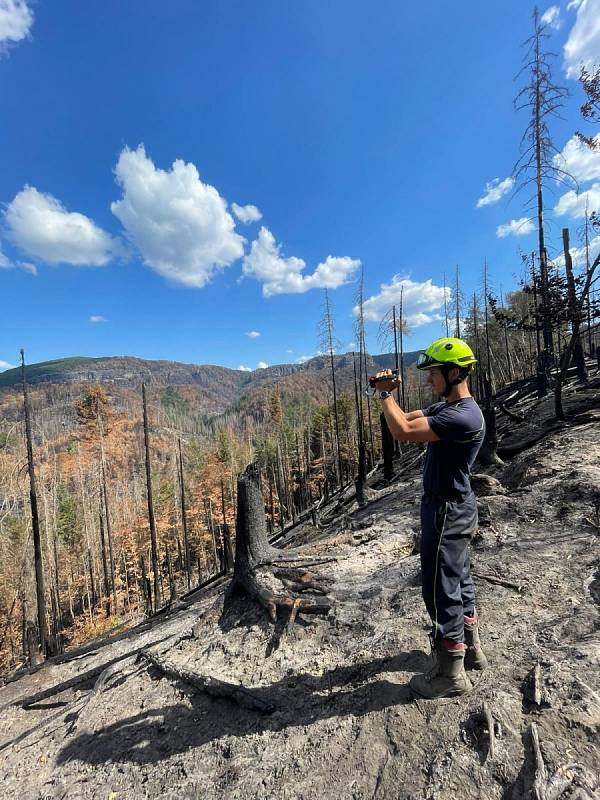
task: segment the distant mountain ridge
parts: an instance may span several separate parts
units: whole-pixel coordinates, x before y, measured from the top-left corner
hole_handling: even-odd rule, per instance
[[[201,365],[162,360],[150,360],[127,356],[91,357],[72,357],[26,365],[27,382],[32,385],[47,383],[62,384],[88,382],[116,385],[137,390],[142,383],[157,386],[191,385],[209,389],[218,386],[239,391],[253,388],[296,373],[318,372],[329,367],[329,356],[319,355],[301,364],[280,364],[249,372],[213,365]],[[367,355],[367,370],[392,367],[396,361],[393,353],[374,355]],[[0,388],[16,387],[21,381],[21,370],[18,366],[0,373]],[[345,373],[354,366],[352,353],[334,355],[334,367]],[[417,359],[418,351],[404,353],[405,368],[410,367]]]

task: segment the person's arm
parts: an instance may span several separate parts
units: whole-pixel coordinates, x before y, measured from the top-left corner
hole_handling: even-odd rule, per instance
[[[381,401],[384,414],[392,437],[397,440],[411,442],[422,442],[439,441],[439,437],[432,431],[428,419],[421,410],[404,413],[391,395]]]

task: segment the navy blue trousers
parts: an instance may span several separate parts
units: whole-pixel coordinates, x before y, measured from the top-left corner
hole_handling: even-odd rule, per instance
[[[478,520],[476,496],[472,493],[460,502],[445,501],[427,495],[423,496],[421,504],[421,518],[422,534],[421,541],[422,593],[425,604],[432,621],[435,635],[459,642],[464,642],[464,616],[473,614],[475,607],[475,590],[470,571],[469,543],[476,529]]]

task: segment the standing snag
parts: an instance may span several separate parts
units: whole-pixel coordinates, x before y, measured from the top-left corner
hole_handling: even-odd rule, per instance
[[[268,611],[271,622],[277,622],[277,609],[286,609],[291,620],[298,613],[327,614],[331,607],[331,600],[325,596],[325,590],[322,585],[326,581],[304,568],[325,562],[321,559],[311,559],[292,551],[282,551],[272,546],[268,541],[264,503],[260,487],[260,473],[257,464],[250,464],[238,480],[237,489],[236,547],[234,572],[228,595],[229,598],[238,592],[245,593],[257,600]]]

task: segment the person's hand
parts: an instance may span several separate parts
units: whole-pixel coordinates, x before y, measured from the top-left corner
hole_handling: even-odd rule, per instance
[[[392,375],[392,372],[389,368],[376,373],[375,378],[377,382],[375,387],[377,391],[394,391],[401,383],[399,376]],[[383,379],[388,377],[389,375],[389,379]]]

